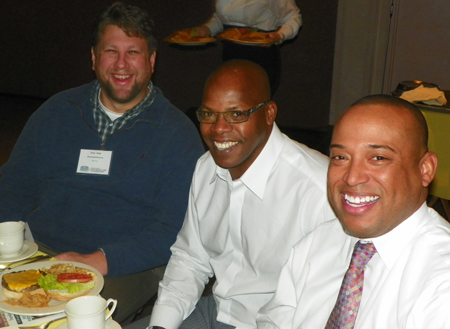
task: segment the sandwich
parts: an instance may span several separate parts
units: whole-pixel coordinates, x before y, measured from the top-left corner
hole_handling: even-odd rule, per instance
[[[96,274],[90,270],[65,263],[66,264],[56,264],[48,268],[41,268],[40,273],[42,274],[38,280],[38,285],[43,288],[46,294],[52,299],[60,301],[67,301],[80,296],[86,295],[95,285]]]
[[[41,294],[45,295],[45,291],[39,286],[38,281],[41,276],[41,272],[38,270],[26,270],[28,271],[11,272],[2,276],[2,285],[3,293],[6,298],[11,299],[18,300],[22,298],[25,292],[26,292],[32,295],[35,294]]]

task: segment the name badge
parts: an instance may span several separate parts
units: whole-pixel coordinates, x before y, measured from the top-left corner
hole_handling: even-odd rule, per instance
[[[109,171],[111,162],[112,155],[112,151],[91,150],[85,149],[81,149],[77,169],[77,173],[87,174],[104,175],[109,175]]]

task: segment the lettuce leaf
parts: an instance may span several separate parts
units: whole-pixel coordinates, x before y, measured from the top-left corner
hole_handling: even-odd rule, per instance
[[[57,281],[57,276],[52,274],[47,274],[46,276],[42,275],[38,280],[38,285],[46,291],[55,291],[71,293],[76,293],[85,290],[94,288],[95,284],[93,280],[87,283],[62,283]]]

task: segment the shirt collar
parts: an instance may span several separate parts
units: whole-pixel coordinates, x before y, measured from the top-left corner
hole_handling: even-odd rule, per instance
[[[127,110],[124,114],[117,118],[116,120],[112,121],[106,112],[102,108],[100,97],[101,88],[100,84],[97,80],[91,95],[91,101],[93,108],[93,115],[97,130],[104,144],[108,137],[116,131],[121,129],[131,122],[137,116],[146,110],[153,102],[156,96],[156,92],[151,81],[149,82],[148,87],[149,91],[146,96],[141,102],[131,109]]]
[[[122,116],[131,118],[136,116],[142,112],[146,108],[154,101],[156,94],[152,81],[150,81],[147,87],[149,91],[146,96],[141,102],[131,109],[127,110]],[[101,88],[100,83],[96,79],[95,84],[90,97],[92,105],[94,112],[99,111],[102,115],[106,115],[101,108],[100,103],[100,96]]]
[[[259,155],[239,180],[250,190],[261,199],[263,199],[264,194],[267,183],[273,168],[276,163],[285,143],[284,136],[274,122],[269,139]],[[228,185],[232,186],[231,176],[227,170],[216,165],[216,170],[211,180],[211,184],[218,177],[223,180],[227,181]]]
[[[414,237],[418,229],[425,224],[424,218],[427,218],[428,210],[426,203],[424,203],[415,213],[401,223],[391,231],[379,237],[371,239],[375,246],[379,255],[388,268],[391,269],[394,265],[399,256],[405,247]]]

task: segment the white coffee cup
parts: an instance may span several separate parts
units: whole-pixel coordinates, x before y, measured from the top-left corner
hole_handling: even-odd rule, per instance
[[[24,233],[25,223],[21,221],[10,221],[6,222],[0,223],[0,255],[6,258],[15,256],[19,254],[23,247],[24,243]]]
[[[105,323],[111,316],[117,305],[117,300],[111,298],[106,300],[99,296],[81,296],[73,299],[66,303],[65,308],[65,312],[67,316],[68,329],[105,329]],[[109,304],[113,304],[110,310],[107,314],[106,310]]]

